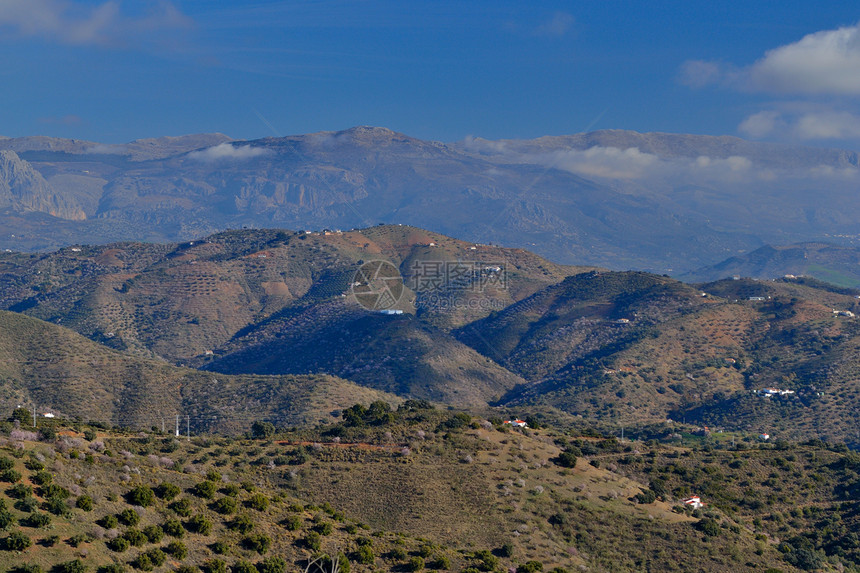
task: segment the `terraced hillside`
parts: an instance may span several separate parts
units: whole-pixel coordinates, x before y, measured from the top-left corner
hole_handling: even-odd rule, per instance
[[[567,412],[629,425],[664,421],[667,417],[729,428],[738,428],[800,438],[810,436],[853,441],[858,437],[850,422],[858,405],[857,381],[860,364],[856,352],[860,338],[860,326],[855,316],[840,315],[833,310],[858,313],[858,300],[852,292],[808,281],[772,281],[732,280],[692,287],[663,277],[633,273],[578,275],[457,332],[460,339],[478,349],[489,348],[506,367],[533,382],[506,395],[500,404],[528,404],[538,409],[559,408]],[[793,392],[772,398],[755,392],[771,387]]]

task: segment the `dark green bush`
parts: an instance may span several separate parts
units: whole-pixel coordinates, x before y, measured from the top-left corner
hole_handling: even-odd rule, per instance
[[[18,499],[23,499],[32,496],[33,490],[31,486],[21,483],[17,483],[12,487],[6,490],[7,495],[13,498]]]
[[[214,482],[207,480],[199,483],[192,488],[191,493],[198,497],[206,499],[211,499],[214,495],[217,489],[217,487]]]
[[[407,564],[407,568],[409,571],[416,572],[423,570],[425,566],[425,562],[423,558],[419,556],[416,556],[411,558]]]
[[[3,549],[9,551],[22,551],[32,545],[32,542],[30,538],[22,533],[17,531],[9,534],[3,541]]]
[[[300,517],[295,515],[291,515],[282,522],[285,528],[290,531],[296,531],[301,529],[303,522]]]
[[[203,535],[210,535],[212,527],[212,522],[202,515],[195,515],[188,519],[185,524],[185,528],[192,533],[197,533]]]
[[[163,539],[164,535],[164,531],[160,526],[156,525],[149,525],[144,528],[142,532],[147,538],[150,543],[158,543]]]
[[[227,573],[226,565],[225,562],[219,559],[212,559],[207,561],[203,564],[202,568],[205,573]]]
[[[39,486],[46,486],[51,484],[53,480],[53,476],[50,472],[44,471],[39,471],[30,478],[32,482]]]
[[[148,540],[145,534],[139,530],[133,528],[129,528],[124,532],[122,537],[129,541],[130,544],[136,547],[140,547],[147,544]]]
[[[257,568],[251,563],[247,561],[243,560],[239,560],[232,565],[231,569],[231,573],[258,573]]]
[[[155,495],[152,489],[144,484],[136,487],[127,493],[126,493],[125,498],[129,504],[145,507],[151,506],[155,500]]]
[[[161,528],[164,532],[166,534],[172,537],[180,538],[184,536],[185,530],[180,521],[175,519],[169,519],[162,524]]]
[[[85,573],[88,569],[80,559],[73,559],[75,560],[68,561],[55,566],[53,569],[56,573]]]
[[[97,573],[125,573],[126,569],[124,565],[117,563],[113,563],[111,564],[105,565],[98,568]]]
[[[212,503],[212,509],[217,512],[221,514],[228,515],[234,513],[237,509],[237,504],[236,500],[232,497],[224,497],[219,499]]]
[[[191,515],[192,504],[190,500],[184,498],[178,500],[171,503],[168,507],[170,509],[180,516],[187,517]]]
[[[131,545],[129,541],[124,537],[117,537],[107,542],[106,546],[114,552],[123,552],[129,549]]]
[[[517,573],[537,573],[543,570],[543,565],[541,562],[532,560],[533,561],[529,561],[517,568]]]
[[[51,519],[50,515],[43,513],[37,513],[33,512],[22,520],[20,524],[34,528],[41,528],[48,527],[51,523]]]
[[[254,521],[247,515],[243,514],[235,517],[232,521],[227,524],[228,528],[243,534],[250,532],[254,527]]]
[[[78,497],[76,501],[76,507],[83,510],[88,512],[93,510],[94,506],[94,502],[93,498],[85,494]]]
[[[173,499],[181,493],[181,489],[174,484],[167,482],[163,482],[157,486],[154,491],[157,496],[162,499],[169,501]]]
[[[375,560],[375,556],[373,551],[371,547],[367,545],[364,545],[359,547],[358,551],[355,552],[355,560],[359,563],[365,565],[372,565]]]
[[[125,508],[119,515],[119,521],[128,526],[135,526],[139,524],[140,520],[140,516],[135,510],[130,508]]]
[[[178,560],[182,560],[187,556],[188,552],[187,548],[184,543],[174,540],[169,543],[165,548],[166,552]]]
[[[282,557],[276,556],[271,556],[257,563],[256,566],[258,573],[285,573],[287,567],[287,563]]]
[[[118,518],[114,515],[110,514],[103,517],[99,520],[97,522],[100,526],[106,529],[112,529],[118,527]]]
[[[271,546],[271,538],[264,534],[256,534],[247,536],[243,539],[242,544],[246,549],[257,552],[262,555],[268,552]]]

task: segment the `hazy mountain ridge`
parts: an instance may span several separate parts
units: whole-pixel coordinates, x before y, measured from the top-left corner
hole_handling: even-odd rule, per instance
[[[198,238],[223,229],[244,227],[335,228],[367,227],[380,221],[410,224],[477,241],[527,247],[559,261],[623,268],[691,270],[761,246],[822,239],[850,243],[860,235],[851,182],[857,171],[857,155],[848,151],[785,147],[748,142],[736,138],[610,131],[518,141],[469,140],[455,144],[422,141],[384,128],[358,127],[348,130],[237,142],[219,134],[152,139],[117,146],[48,138],[0,139],[0,149],[15,151],[50,184],[56,205],[38,199],[38,188],[11,213],[0,215],[0,222],[10,234],[0,236],[0,248],[19,250],[56,248],[77,242],[104,242],[124,239],[170,241]],[[86,220],[56,220],[57,235],[48,232],[38,215],[44,211]]]

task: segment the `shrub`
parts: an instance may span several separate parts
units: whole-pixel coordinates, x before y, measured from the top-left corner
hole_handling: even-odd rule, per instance
[[[0,458],[0,471],[5,471],[11,469],[13,469],[15,464],[13,459],[4,456]]]
[[[304,543],[307,547],[313,551],[319,551],[321,546],[321,536],[316,532],[312,531],[307,534],[304,539]]]
[[[303,522],[300,517],[295,515],[291,515],[282,522],[285,528],[290,531],[296,531],[301,529]]]
[[[88,512],[93,510],[94,504],[93,498],[85,494],[78,497],[76,501],[76,507],[84,511]]]
[[[17,483],[12,487],[5,491],[11,497],[17,499],[23,499],[32,496],[33,490],[31,486],[20,483]]]
[[[254,422],[251,428],[251,433],[254,438],[269,438],[275,434],[275,427],[272,423],[268,422],[262,422],[258,421]]]
[[[130,564],[137,569],[144,571],[151,571],[155,568],[153,564],[147,553],[140,553]]]
[[[254,565],[247,561],[243,560],[239,560],[232,565],[231,569],[231,573],[258,573],[257,569]]]
[[[44,573],[42,567],[37,564],[23,564],[9,569],[8,573]]]
[[[202,567],[205,573],[227,573],[225,562],[219,559],[212,559],[205,562]]]
[[[0,530],[7,530],[13,526],[17,523],[17,518],[10,512],[4,508],[5,509],[0,510]]]
[[[143,528],[143,533],[147,538],[150,543],[158,543],[163,539],[164,535],[164,531],[160,526],[156,525],[150,525]]]
[[[56,565],[54,569],[58,573],[86,573],[87,568],[79,558]]]
[[[450,569],[450,560],[446,555],[442,555],[437,557],[434,561],[429,564],[430,568],[438,570],[446,570]]]
[[[556,460],[557,465],[568,468],[575,468],[578,457],[574,452],[569,449],[567,449],[560,453]]]
[[[40,487],[40,493],[43,498],[55,498],[64,500],[69,498],[71,494],[69,490],[56,484],[51,483]]]
[[[221,555],[227,555],[230,551],[230,546],[226,542],[222,541],[217,541],[209,546],[213,553]]]
[[[222,475],[217,471],[213,469],[209,469],[206,474],[206,480],[214,482],[218,482],[222,481]]]
[[[17,531],[9,534],[3,541],[3,549],[10,551],[22,551],[32,545],[32,540],[27,536]]]
[[[423,558],[419,556],[415,556],[410,559],[407,565],[407,568],[409,571],[416,572],[423,570],[425,566],[425,562]]]
[[[517,573],[535,573],[539,572],[543,570],[543,565],[541,562],[532,560],[533,561],[529,561],[517,568]]]
[[[46,471],[39,471],[31,477],[31,481],[37,485],[42,486],[46,486],[52,483],[53,478],[52,474]]]
[[[166,534],[172,537],[180,538],[184,536],[185,530],[180,521],[175,519],[169,519],[162,524],[161,528],[164,532]]]
[[[187,556],[188,552],[187,548],[184,543],[174,540],[169,543],[165,548],[166,552],[173,556],[175,559],[180,560],[184,559]]]
[[[124,537],[117,537],[107,542],[107,547],[113,551],[120,553],[128,550],[131,545],[128,539]]]
[[[128,540],[131,545],[138,547],[145,545],[148,541],[147,536],[140,531],[134,528],[129,528],[123,535],[124,538]]]
[[[88,441],[92,442],[93,441],[97,438],[97,434],[96,431],[91,428],[89,428],[84,431],[84,438]]]
[[[181,489],[174,484],[167,482],[163,482],[157,486],[154,491],[157,496],[162,499],[169,501],[173,499],[181,493]]]
[[[0,481],[4,482],[15,483],[21,480],[21,473],[13,469],[8,469],[0,471]]]
[[[124,524],[132,527],[138,525],[140,521],[140,517],[138,513],[134,510],[130,508],[125,508],[119,515],[119,520]]]
[[[235,499],[231,497],[224,497],[213,502],[212,507],[213,510],[221,514],[228,515],[236,512],[237,507],[237,503]]]
[[[206,480],[199,483],[193,487],[191,491],[195,496],[207,499],[211,499],[214,495],[217,488],[214,482]]]
[[[512,542],[506,542],[499,548],[499,554],[501,557],[510,558],[513,554],[514,548]]]
[[[262,511],[266,510],[269,504],[269,499],[263,494],[258,493],[251,496],[244,504],[248,507],[254,509],[258,511]]]
[[[276,556],[271,556],[257,563],[256,566],[258,573],[285,573],[287,567],[287,563],[282,557]]]
[[[195,515],[188,519],[185,524],[185,528],[192,533],[197,533],[203,535],[210,535],[212,527],[212,522],[202,515]]]
[[[166,560],[166,555],[162,549],[158,548],[152,548],[145,552],[145,553],[149,558],[153,565],[157,567],[162,565]]]
[[[126,571],[125,566],[116,562],[111,564],[105,565],[98,568],[97,573],[125,573]]]
[[[153,491],[150,487],[143,485],[136,487],[127,493],[125,497],[129,504],[145,507],[151,506],[155,500],[155,495]]]
[[[105,529],[112,529],[118,527],[118,518],[114,515],[110,514],[103,517],[96,522]]]
[[[359,547],[358,551],[355,554],[355,560],[359,563],[365,565],[372,565],[375,560],[375,556],[373,551],[371,547],[367,545],[364,545]]]
[[[15,508],[23,512],[30,513],[36,511],[40,506],[39,502],[35,498],[31,497],[26,497],[26,498],[18,500],[14,505]]]
[[[243,539],[242,543],[245,548],[256,552],[261,555],[267,553],[271,545],[271,538],[270,538],[264,534],[248,535]]]
[[[94,538],[89,533],[84,533],[73,536],[67,540],[68,544],[73,547],[77,547],[84,543],[91,543]]]
[[[254,523],[252,519],[247,515],[237,515],[228,525],[228,528],[239,532],[243,534],[250,532],[254,527]]]
[[[650,504],[656,502],[656,495],[654,491],[650,489],[647,489],[635,495],[636,499],[639,504]]]
[[[175,571],[175,573],[200,573],[200,569],[196,567],[188,565],[180,565]]]
[[[476,567],[482,571],[492,571],[499,565],[499,559],[493,555],[489,550],[481,550],[474,553],[473,557],[477,562]]]
[[[325,522],[319,524],[314,528],[320,535],[327,536],[331,534],[333,530],[333,525],[329,522]]]
[[[51,522],[51,518],[50,515],[43,513],[35,513],[35,511],[21,521],[22,525],[34,528],[43,528],[49,526]]]
[[[70,512],[68,505],[64,499],[57,497],[52,497],[43,504],[44,509],[55,515],[62,516],[67,516]]]
[[[712,537],[718,536],[720,534],[721,530],[719,523],[715,520],[710,518],[704,518],[699,521],[695,526],[706,535]]]
[[[185,498],[177,500],[171,503],[168,507],[178,515],[183,517],[187,517],[191,515],[191,507],[192,505],[190,500]]]

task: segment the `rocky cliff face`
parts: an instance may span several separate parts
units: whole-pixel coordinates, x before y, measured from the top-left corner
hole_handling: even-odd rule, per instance
[[[0,206],[9,207],[17,211],[32,211],[45,213],[61,218],[75,220],[81,220],[85,218],[84,212],[72,198],[65,197],[54,191],[42,175],[13,151],[4,150],[0,152]]]

